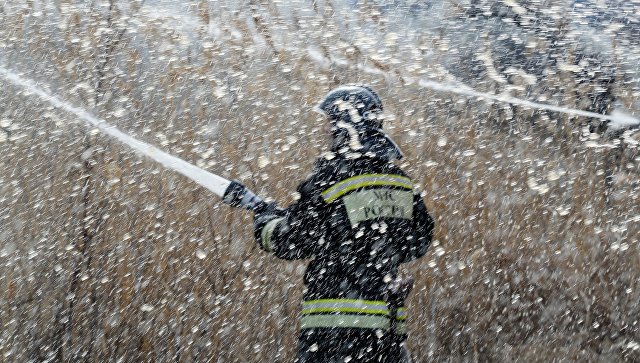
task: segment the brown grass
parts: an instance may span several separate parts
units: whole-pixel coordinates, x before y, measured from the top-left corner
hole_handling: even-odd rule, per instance
[[[304,178],[325,143],[318,121],[308,110],[330,87],[349,82],[365,82],[379,90],[394,121],[388,123],[389,132],[408,154],[404,166],[425,191],[425,200],[437,223],[436,237],[428,255],[405,268],[418,280],[408,306],[411,314],[409,346],[417,361],[640,361],[638,324],[640,223],[628,220],[639,215],[638,149],[625,142],[615,149],[589,147],[589,139],[610,143],[606,136],[588,132],[592,120],[463,98],[402,83],[410,76],[445,78],[437,64],[406,48],[390,43],[381,55],[341,38],[338,10],[319,6],[312,18],[295,12],[289,20],[268,2],[253,1],[250,9],[237,11],[223,2],[197,4],[197,32],[190,37],[168,16],[153,19],[131,1],[129,15],[112,7],[99,7],[88,13],[72,1],[57,1],[56,11],[34,16],[34,2],[5,6],[0,13],[0,42],[8,67],[18,70],[75,105],[81,106],[137,137],[220,175],[242,179],[252,188],[285,204],[292,202],[295,185]],[[260,251],[253,242],[250,214],[221,205],[219,198],[83,126],[77,119],[4,82],[0,94],[0,118],[14,125],[0,130],[10,136],[0,144],[0,327],[0,361],[135,361],[288,362],[294,354],[304,262],[281,262]],[[578,85],[573,73],[560,70],[520,97],[557,96],[563,105],[588,109],[589,85]],[[350,65],[319,66],[304,49],[314,43],[323,54],[350,60]],[[362,8],[357,21],[389,33],[379,15]],[[421,46],[442,58],[441,35],[423,33]],[[617,84],[611,90],[624,104],[632,104],[633,93]],[[362,64],[386,71],[386,76],[373,76],[353,65]],[[501,86],[484,80],[485,88],[501,91]],[[261,168],[256,158],[267,157],[271,163]]]

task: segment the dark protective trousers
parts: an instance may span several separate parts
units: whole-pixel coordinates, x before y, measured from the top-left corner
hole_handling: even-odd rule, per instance
[[[320,328],[318,329],[303,329],[300,333],[296,363],[344,363],[349,362],[356,363],[411,363],[410,355],[403,344],[404,336],[372,329],[338,328]]]

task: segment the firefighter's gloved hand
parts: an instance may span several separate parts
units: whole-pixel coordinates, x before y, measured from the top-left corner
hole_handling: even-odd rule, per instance
[[[265,203],[262,208],[254,213],[254,232],[256,240],[261,248],[269,252],[272,252],[273,248],[270,242],[270,237],[275,227],[274,223],[282,220],[287,213],[273,202]],[[273,223],[269,223],[273,221]]]
[[[261,229],[267,223],[272,220],[276,218],[282,217],[285,215],[285,211],[281,208],[274,202],[268,202],[270,203],[265,203],[257,210],[255,210],[254,219],[254,226],[256,230]]]

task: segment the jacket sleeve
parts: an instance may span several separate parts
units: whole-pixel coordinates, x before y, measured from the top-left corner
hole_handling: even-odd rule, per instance
[[[322,242],[325,222],[324,209],[320,196],[305,193],[302,187],[298,189],[302,194],[299,200],[285,209],[269,210],[260,215],[256,215],[255,224],[255,235],[258,243],[261,248],[279,258],[289,260],[310,258],[315,254]]]
[[[426,207],[419,193],[414,194],[413,209],[413,218],[412,225],[413,233],[408,240],[402,263],[410,262],[425,255],[432,240],[434,227],[434,221],[428,212]]]

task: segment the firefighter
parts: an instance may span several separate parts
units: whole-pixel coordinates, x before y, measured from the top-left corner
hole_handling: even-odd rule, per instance
[[[407,317],[404,302],[411,285],[398,277],[398,266],[424,256],[431,241],[434,223],[413,182],[393,161],[403,158],[400,149],[383,131],[383,106],[379,96],[368,86],[341,86],[330,91],[314,109],[326,117],[332,140],[331,151],[317,160],[312,174],[296,188],[300,196],[295,203],[284,209],[273,203],[267,204],[256,212],[254,225],[257,242],[263,250],[285,260],[311,259],[303,279],[306,287],[302,304],[299,339],[296,363],[358,362],[408,362],[410,358],[404,346],[406,335],[405,323]]]

